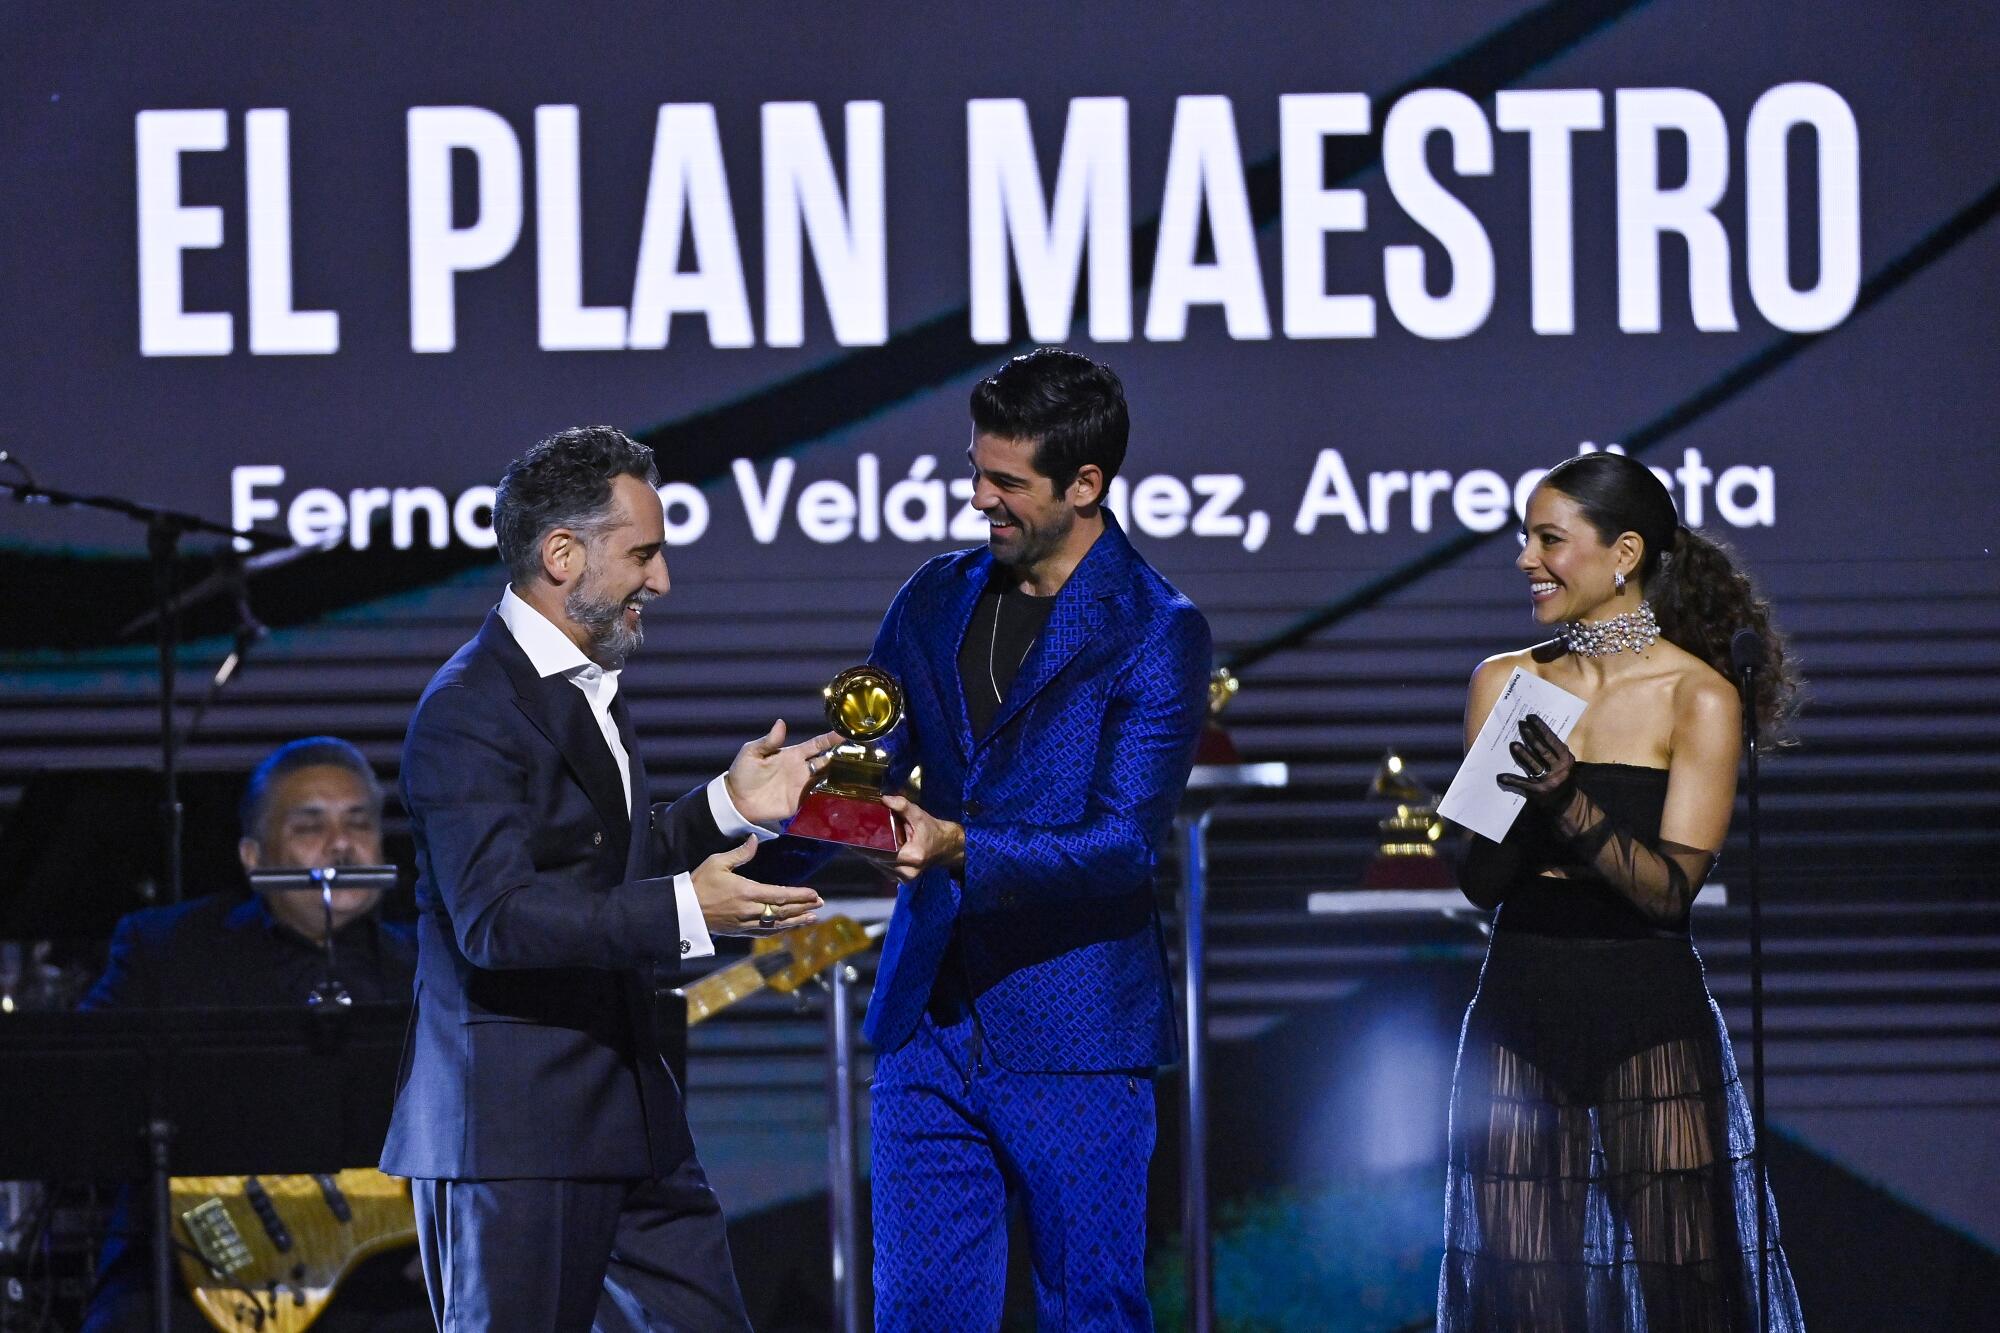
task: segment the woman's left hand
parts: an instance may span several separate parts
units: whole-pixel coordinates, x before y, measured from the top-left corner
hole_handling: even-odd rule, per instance
[[[1573,788],[1573,772],[1575,757],[1566,745],[1539,716],[1530,714],[1519,723],[1520,740],[1510,744],[1510,754],[1522,770],[1521,774],[1499,774],[1495,781],[1502,787],[1522,796],[1542,809],[1560,810],[1568,804]]]

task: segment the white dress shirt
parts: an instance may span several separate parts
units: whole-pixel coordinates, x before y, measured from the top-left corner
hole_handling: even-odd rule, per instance
[[[503,594],[497,613],[540,677],[563,675],[582,692],[618,770],[629,810],[632,802],[631,763],[610,710],[618,691],[620,671],[608,671],[589,659],[562,630],[508,587]],[[679,951],[684,958],[710,957],[715,950],[688,872],[673,877],[681,936]],[[749,835],[765,841],[778,835],[773,831],[748,822],[733,805],[723,776],[716,776],[706,787],[710,809],[724,837],[737,842]],[[633,828],[632,837],[645,836],[645,829]]]

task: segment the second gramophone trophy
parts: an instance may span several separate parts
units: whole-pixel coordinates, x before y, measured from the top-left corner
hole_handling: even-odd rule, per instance
[[[805,794],[797,814],[786,828],[787,834],[834,843],[856,852],[883,859],[893,858],[906,835],[904,825],[880,799],[890,756],[877,742],[901,722],[905,706],[901,687],[894,677],[876,666],[864,665],[841,671],[823,690],[827,723],[847,740],[833,750],[826,770]]]

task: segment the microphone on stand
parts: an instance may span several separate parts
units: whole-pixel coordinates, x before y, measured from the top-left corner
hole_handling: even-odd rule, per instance
[[[322,1013],[345,1011],[353,1005],[352,995],[339,977],[335,950],[332,893],[336,887],[369,890],[392,890],[399,881],[400,871],[392,865],[296,868],[257,868],[247,873],[253,891],[314,892],[320,895],[324,916],[324,932],[321,943],[324,967],[322,980],[306,995],[306,1007],[312,1011]]]
[[[227,685],[247,657],[253,645],[269,635],[268,628],[253,618],[240,626],[235,633],[231,650],[212,678],[211,689],[218,692]]]
[[[225,548],[219,554],[218,568],[209,577],[181,597],[179,605],[184,608],[206,598],[212,590],[226,590],[233,593],[237,624],[230,651],[210,680],[209,686],[187,722],[181,738],[182,746],[190,743],[223,690],[243,668],[253,648],[269,635],[269,630],[256,616],[251,606],[247,579],[252,565],[232,549]],[[290,556],[290,551],[278,553]]]
[[[1768,648],[1764,637],[1753,627],[1746,626],[1735,631],[1730,643],[1730,656],[1732,668],[1739,681],[1747,682],[1767,665]]]
[[[1765,1055],[1763,1033],[1763,974],[1761,941],[1760,822],[1758,772],[1758,721],[1755,696],[1757,675],[1768,666],[1768,645],[1762,633],[1746,625],[1735,632],[1730,641],[1730,659],[1742,700],[1742,724],[1747,776],[1749,923],[1753,1073],[1753,1118],[1756,1166],[1758,1330],[1767,1328],[1769,1249],[1767,1239],[1769,1204],[1765,1104]]]

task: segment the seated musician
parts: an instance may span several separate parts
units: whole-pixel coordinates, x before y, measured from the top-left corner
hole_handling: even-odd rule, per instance
[[[83,1002],[84,1009],[299,1006],[325,976],[326,908],[317,892],[273,891],[249,895],[225,891],[127,915],[116,926],[107,969]],[[242,803],[241,862],[246,870],[381,864],[382,788],[361,752],[344,740],[323,736],[291,741],[268,756],[251,774]],[[335,889],[331,913],[339,978],[356,1003],[407,1003],[416,965],[414,932],[379,916],[379,890]],[[411,1249],[399,1247],[366,1260],[347,1275],[313,1328],[316,1333],[429,1329],[429,1309]],[[128,1190],[117,1208],[84,1327],[89,1332],[149,1328],[149,1259],[145,1211]],[[176,1288],[172,1327],[203,1333],[212,1328],[183,1289]]]

